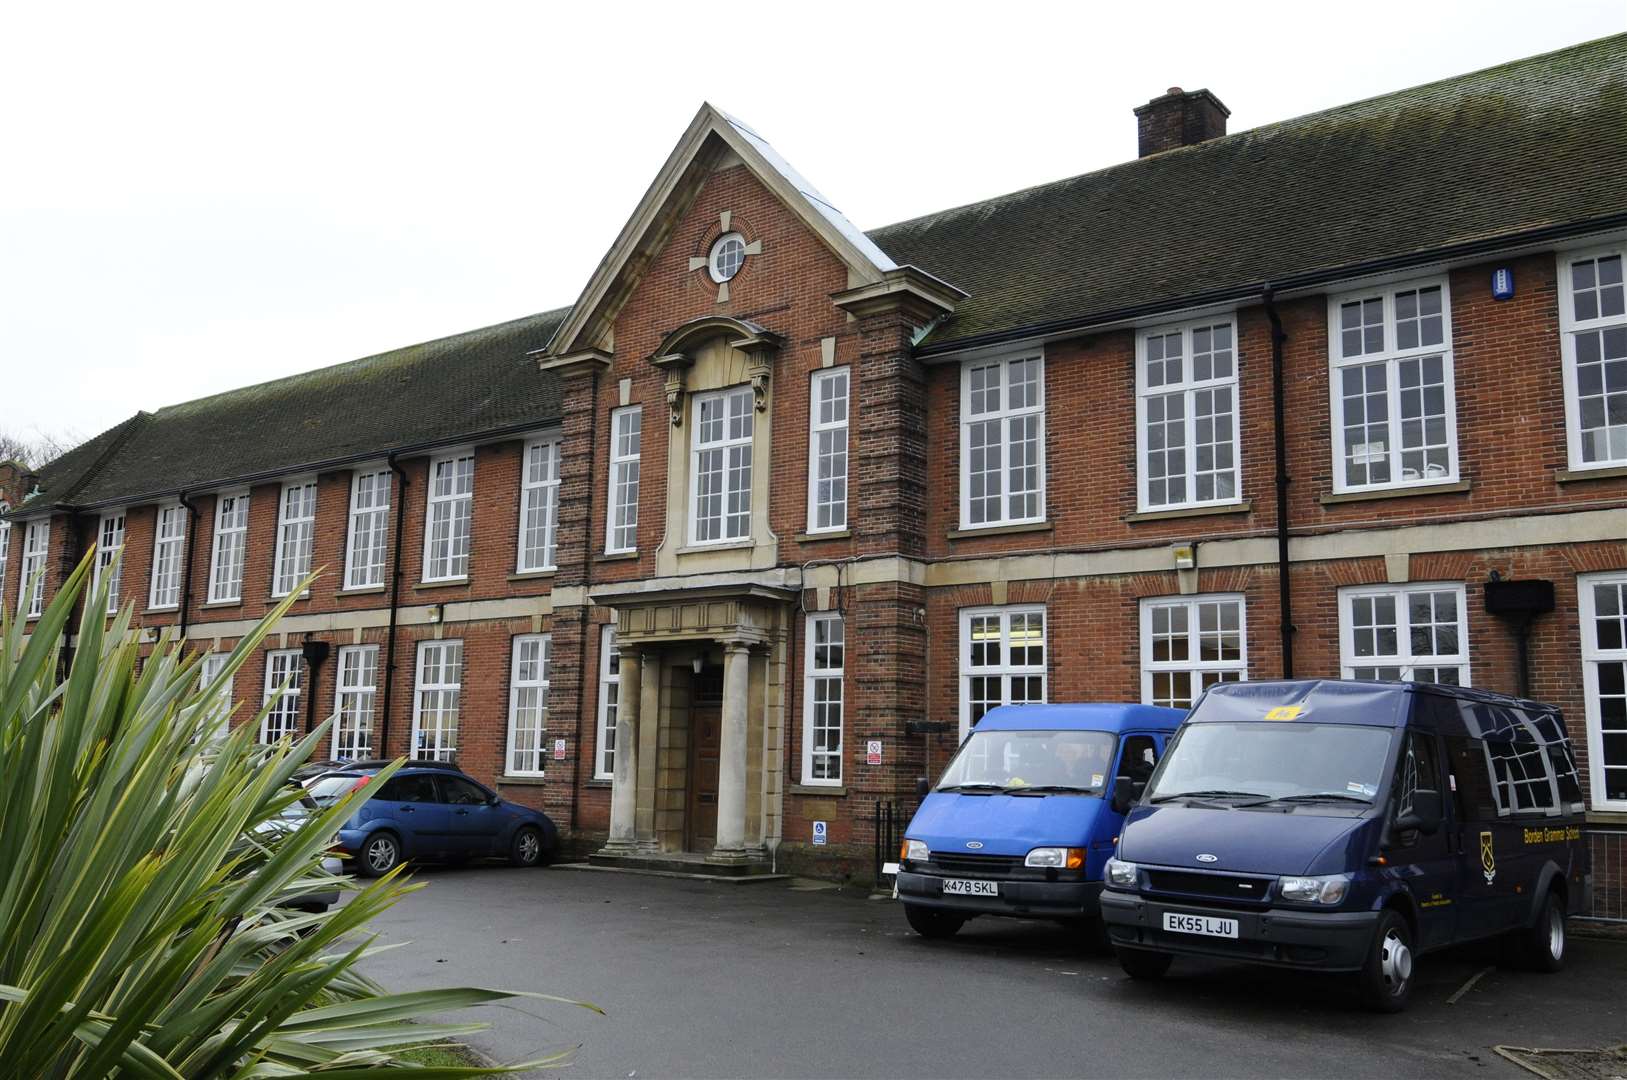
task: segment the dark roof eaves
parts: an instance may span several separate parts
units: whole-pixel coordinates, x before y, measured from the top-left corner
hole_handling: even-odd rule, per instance
[[[1318,269],[1267,281],[1246,282],[1202,293],[1013,327],[960,338],[950,338],[916,347],[916,355],[924,359],[1039,337],[1061,335],[1150,316],[1258,296],[1268,289],[1277,292],[1296,290],[1352,278],[1451,259],[1492,254],[1505,249],[1627,227],[1627,212],[1550,226],[1355,263]]]

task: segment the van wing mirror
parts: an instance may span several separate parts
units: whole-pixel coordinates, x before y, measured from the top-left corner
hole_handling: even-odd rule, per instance
[[[1139,801],[1145,789],[1145,785],[1127,774],[1115,777],[1110,803],[1113,810],[1119,814],[1127,813],[1131,806]]]
[[[923,776],[917,778],[915,788],[916,795],[920,797],[924,797],[929,794],[930,788],[929,782],[927,778]]]
[[[1444,810],[1441,792],[1435,789],[1417,789],[1412,793],[1410,810],[1396,818],[1396,828],[1404,830],[1415,830],[1431,836],[1438,831],[1444,816]]]

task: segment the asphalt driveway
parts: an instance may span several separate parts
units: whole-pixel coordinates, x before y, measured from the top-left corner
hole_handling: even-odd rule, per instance
[[[503,1061],[581,1044],[567,1077],[1068,1076],[1529,1076],[1491,1052],[1493,1044],[1557,1047],[1598,1046],[1627,1039],[1627,942],[1574,939],[1567,971],[1547,977],[1495,968],[1489,949],[1461,950],[1423,960],[1411,1010],[1393,1018],[1360,1012],[1338,980],[1182,961],[1161,984],[1132,983],[1110,956],[1093,955],[1050,924],[988,919],[974,921],[952,942],[927,943],[908,930],[896,904],[833,891],[772,884],[738,886],[608,873],[470,868],[421,871],[428,885],[378,921],[385,941],[413,943],[372,960],[368,971],[396,988],[468,983],[551,993],[594,1001],[609,1014],[537,1002],[477,1011],[495,1026],[473,1044]]]

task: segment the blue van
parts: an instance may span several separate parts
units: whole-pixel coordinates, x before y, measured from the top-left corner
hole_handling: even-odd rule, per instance
[[[1073,921],[1096,920],[1103,865],[1111,854],[1123,818],[1106,801],[1115,776],[1148,778],[1184,713],[1178,710],[1138,705],[1098,704],[998,706],[983,716],[924,800],[906,830],[896,883],[909,925],[926,938],[953,936],[968,919],[983,914]]]
[[[1567,915],[1576,913],[1593,884],[1582,830],[1584,806],[1574,758],[1560,711],[1540,703],[1447,685],[1309,680],[1218,684],[1202,696],[1144,789],[1129,776],[1116,779],[1114,802],[1135,805],[1126,819],[1115,858],[1107,863],[1101,909],[1122,965],[1133,978],[1160,978],[1178,954],[1354,974],[1366,1004],[1380,1011],[1400,1011],[1412,991],[1415,956],[1453,944],[1505,934],[1512,957],[1537,970],[1558,971],[1564,960]]]

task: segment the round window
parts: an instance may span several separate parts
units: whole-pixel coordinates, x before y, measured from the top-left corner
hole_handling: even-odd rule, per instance
[[[719,283],[727,282],[739,272],[745,257],[745,243],[740,233],[732,232],[720,236],[711,247],[708,265],[709,273],[713,281]]]

